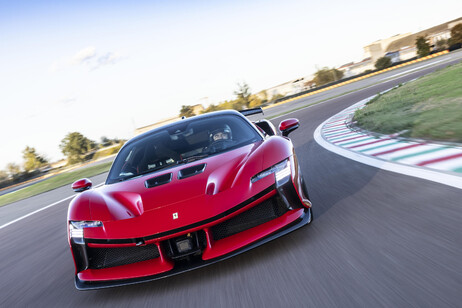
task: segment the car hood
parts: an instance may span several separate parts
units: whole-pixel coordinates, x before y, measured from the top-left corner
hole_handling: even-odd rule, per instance
[[[280,150],[282,143],[291,142],[279,137],[272,140],[261,141],[236,149],[187,164],[178,166],[118,183],[108,185],[86,192],[80,196],[83,202],[88,204],[88,210],[92,220],[101,220],[104,225],[104,233],[99,232],[96,227],[92,230],[86,230],[88,236],[95,238],[130,238],[150,235],[202,221],[215,216],[241,203],[274,184],[274,175],[253,183],[249,180],[256,174],[287,157],[291,153]],[[169,174],[172,180],[150,188],[146,188],[146,181],[160,177],[169,178]],[[181,179],[182,173],[195,168],[199,171]]]

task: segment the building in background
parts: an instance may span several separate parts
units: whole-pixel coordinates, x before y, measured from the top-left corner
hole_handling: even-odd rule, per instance
[[[386,39],[381,39],[363,47],[364,53],[364,58],[359,62],[352,63],[348,66],[343,65],[338,69],[344,71],[344,77],[350,77],[355,75],[360,74],[368,70],[374,70],[376,61],[387,54],[387,49],[389,45],[396,41],[411,35],[411,33],[404,34],[398,34]],[[398,62],[399,56],[400,55],[391,53],[389,55],[393,62]]]
[[[270,101],[275,97],[280,95],[284,96],[296,94],[306,90],[310,88],[309,82],[313,80],[314,76],[313,75],[309,75],[275,86],[265,90],[267,96]]]
[[[445,23],[414,33],[399,34],[388,38],[379,40],[363,47],[364,51],[364,59],[359,62],[351,62],[340,67],[338,69],[344,72],[344,77],[350,77],[364,72],[367,70],[371,70],[375,69],[375,62],[381,57],[385,56],[390,57],[393,63],[407,60],[417,56],[417,50],[415,44],[417,37],[421,36],[425,36],[431,46],[435,47],[438,41],[449,39],[451,30],[454,26],[462,22],[462,18],[459,18]]]
[[[336,68],[344,73],[344,78],[347,78],[364,72],[367,70],[374,70],[375,68],[375,62],[372,61],[371,57],[367,57],[365,58],[359,62],[351,62],[343,65],[338,68]]]
[[[392,43],[398,40],[409,36],[412,33],[408,33],[404,34],[398,34],[386,39],[381,39],[363,47],[364,51],[364,58],[371,58],[371,61],[374,63],[380,58],[384,56],[387,50],[387,47]]]
[[[399,61],[403,61],[417,56],[417,50],[415,46],[415,42],[418,36],[422,36],[426,37],[429,44],[434,48],[439,40],[446,40],[450,38],[451,34],[451,29],[456,25],[462,22],[462,17],[454,20],[436,26],[407,36],[393,42],[386,49],[387,53],[399,53]]]

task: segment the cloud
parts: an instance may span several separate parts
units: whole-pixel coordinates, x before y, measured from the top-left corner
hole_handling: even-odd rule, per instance
[[[111,52],[107,52],[107,53],[97,58],[96,63],[96,65],[92,68],[95,69],[100,68],[100,67],[108,65],[113,65],[118,62],[122,59],[122,57],[119,53]]]
[[[90,60],[91,60],[96,57],[96,48],[91,46],[83,49],[76,53],[72,58],[72,63],[78,65],[90,62]]]
[[[75,102],[77,100],[76,97],[63,97],[59,99],[59,103],[62,104],[69,104]]]
[[[76,53],[71,58],[58,60],[53,63],[50,67],[50,71],[55,72],[63,70],[73,66],[86,66],[92,71],[108,65],[113,65],[120,61],[123,57],[117,52],[107,52],[99,54],[94,46],[90,46],[80,50]]]

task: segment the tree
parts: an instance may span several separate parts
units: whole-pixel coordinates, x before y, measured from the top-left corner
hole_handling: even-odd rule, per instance
[[[343,76],[343,72],[334,68],[332,68],[324,67],[316,72],[313,81],[315,82],[316,86],[320,86],[328,83],[336,81],[342,78]]]
[[[237,97],[235,107],[234,109],[240,110],[244,108],[248,108],[250,103],[250,98],[251,94],[250,89],[247,83],[243,82],[242,84],[238,83],[237,82],[238,90],[234,91],[234,93]]]
[[[437,50],[441,51],[447,49],[448,47],[448,40],[442,39],[440,41],[439,39],[436,43]]]
[[[279,99],[284,97],[284,95],[280,93],[278,93],[274,95],[271,97],[271,102],[274,102]]]
[[[314,88],[316,86],[316,82],[315,84],[314,80],[309,80],[304,83],[304,87],[310,89]]]
[[[450,44],[448,45],[453,45],[458,43],[462,43],[462,23],[460,23],[456,25],[451,29],[451,36],[448,43]]]
[[[72,164],[84,161],[85,159],[84,155],[90,151],[96,148],[96,143],[82,135],[81,133],[77,132],[71,132],[73,133],[68,133],[64,139],[62,139],[60,146],[62,152],[67,158],[69,164]]]
[[[100,144],[103,147],[107,147],[112,145],[114,141],[110,139],[105,136],[103,136],[99,139],[101,139]]]
[[[195,114],[193,110],[192,106],[186,105],[182,105],[179,116],[182,117],[190,117],[195,116]]]
[[[430,45],[427,41],[426,37],[424,36],[418,36],[416,39],[416,43],[417,53],[419,57],[424,57],[430,54]]]
[[[0,170],[0,181],[6,180],[8,177],[8,173],[6,171],[2,170]]]
[[[250,108],[255,108],[261,106],[263,103],[262,99],[260,99],[258,95],[251,95],[250,98],[250,102],[248,106]]]
[[[28,172],[33,171],[41,167],[45,164],[47,163],[47,161],[44,157],[37,154],[35,148],[27,146],[26,147],[22,152],[23,153],[24,165],[24,170]]]
[[[257,96],[260,100],[261,99],[262,104],[266,103],[267,101],[268,103],[268,94],[266,90],[263,90],[261,91],[257,94]]]
[[[10,176],[15,180],[19,178],[21,170],[19,165],[18,165],[14,163],[9,163],[7,166],[7,171]]]
[[[385,56],[380,58],[376,61],[375,66],[378,70],[382,70],[391,66],[392,64],[391,59],[389,57],[385,57]]]
[[[208,107],[201,112],[203,114],[211,112],[220,110],[221,109],[219,105],[217,104],[218,105],[212,104],[211,103]]]

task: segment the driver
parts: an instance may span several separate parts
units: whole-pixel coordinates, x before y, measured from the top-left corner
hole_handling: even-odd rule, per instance
[[[208,151],[213,153],[214,152],[221,150],[223,150],[229,146],[230,144],[234,143],[232,139],[232,132],[229,126],[225,124],[225,125],[219,127],[211,131],[209,135],[209,144]]]
[[[228,125],[224,125],[223,127],[218,128],[214,130],[210,133],[210,142],[212,143],[220,141],[229,140],[233,139],[232,138],[232,135],[231,130]]]

